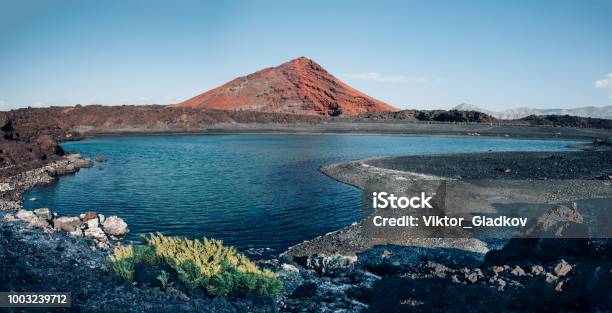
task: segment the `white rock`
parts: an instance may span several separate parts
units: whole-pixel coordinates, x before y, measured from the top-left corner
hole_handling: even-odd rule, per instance
[[[97,227],[93,228],[89,228],[84,231],[84,234],[85,238],[92,239],[96,239],[100,241],[104,241],[108,240],[104,232],[101,228]]]
[[[296,266],[289,264],[283,263],[281,266],[282,270],[289,272],[299,272],[299,270]]]
[[[73,154],[68,154],[67,157],[69,160],[74,160],[82,158],[80,157],[82,156],[78,153],[71,153]]]
[[[70,235],[74,237],[81,237],[83,236],[83,232],[79,229],[77,228],[75,231],[69,232]]]
[[[53,215],[50,209],[46,208],[41,208],[34,210],[34,212],[36,215],[37,216],[44,219],[48,221],[50,221],[53,219]]]
[[[7,214],[3,217],[4,221],[8,221],[11,222],[16,220],[16,218],[11,214]]]
[[[337,276],[350,270],[354,268],[354,264],[357,260],[357,255],[343,255],[335,254],[330,256],[322,255],[314,255],[309,257],[307,261],[306,267],[313,269],[318,272],[330,276]]]
[[[116,216],[111,216],[107,218],[106,217],[104,224],[103,223],[104,232],[110,235],[115,236],[122,236],[126,235],[129,231],[127,225],[124,220]]]
[[[554,271],[557,276],[565,276],[572,270],[572,266],[564,260],[562,259],[560,263],[559,263],[555,266]]]
[[[45,229],[50,227],[50,225],[48,221],[45,218],[39,217],[38,216],[29,221],[29,222],[28,226],[31,227],[41,228]]]
[[[101,214],[98,214],[99,221],[102,225],[105,221],[105,216]]]
[[[86,222],[87,224],[87,228],[90,229],[99,229],[99,223],[97,218],[93,219],[91,219]]]
[[[96,212],[90,211],[91,212],[86,212],[80,215],[81,220],[85,222],[92,219],[97,219],[98,216]]]
[[[9,191],[14,189],[14,185],[13,187],[10,183],[0,183],[0,192],[2,192]]]
[[[70,233],[74,232],[78,230],[80,233],[81,220],[77,217],[58,217],[53,221],[54,227],[55,229],[59,229]]]
[[[36,216],[35,215],[32,211],[24,210],[25,209],[20,209],[16,214],[16,218],[25,221],[29,221],[33,220]]]

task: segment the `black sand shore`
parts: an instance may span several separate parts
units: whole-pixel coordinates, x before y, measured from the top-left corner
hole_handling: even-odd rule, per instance
[[[607,149],[600,151],[563,152],[550,153],[546,152],[513,152],[491,153],[463,154],[428,156],[409,156],[373,159],[365,162],[372,166],[392,170],[412,172],[431,175],[469,180],[488,179],[519,180],[524,179],[557,179],[590,180],[612,174],[612,152]],[[499,169],[509,169],[508,173]]]
[[[361,188],[365,194],[383,190],[397,194],[410,194],[416,190],[432,190],[438,187],[440,181],[451,181],[458,190],[458,207],[464,204],[471,209],[486,211],[492,208],[486,204],[488,198],[504,196],[505,202],[531,202],[549,204],[570,204],[579,199],[612,199],[612,155],[609,146],[602,146],[592,151],[558,152],[502,152],[457,154],[422,156],[408,156],[368,159],[323,166],[321,171],[334,179]],[[426,234],[417,234],[407,229],[374,228],[371,224],[371,217],[378,212],[370,212],[369,216],[360,222],[289,248],[284,255],[289,258],[314,254],[323,252],[329,254],[353,254],[364,251],[376,245],[390,244],[456,248],[484,253],[488,250],[483,242],[473,238],[456,238],[438,239]],[[461,208],[452,208],[457,213]],[[394,217],[395,213],[385,213]],[[593,150],[591,145],[587,150]]]

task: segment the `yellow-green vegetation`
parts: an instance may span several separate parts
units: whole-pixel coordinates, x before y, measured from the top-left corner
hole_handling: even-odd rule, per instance
[[[226,295],[239,292],[252,292],[272,296],[280,294],[282,287],[281,283],[274,273],[268,270],[261,270],[251,261],[232,247],[224,247],[221,241],[212,239],[192,240],[180,237],[168,237],[158,233],[143,236],[144,244],[140,246],[130,245],[116,248],[113,255],[107,259],[107,268],[118,278],[133,282],[135,278],[135,268],[139,265],[153,265],[170,268],[175,272],[179,282],[183,284],[188,288],[203,288],[209,295]],[[165,286],[170,283],[168,273],[162,273],[159,278]]]

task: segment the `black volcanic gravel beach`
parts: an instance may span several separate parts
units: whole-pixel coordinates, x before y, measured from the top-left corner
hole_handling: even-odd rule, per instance
[[[420,173],[453,178],[472,179],[595,179],[603,175],[612,174],[612,153],[608,151],[587,151],[583,152],[513,152],[479,153],[444,155],[428,156],[407,156],[367,160],[368,165],[389,169]]]

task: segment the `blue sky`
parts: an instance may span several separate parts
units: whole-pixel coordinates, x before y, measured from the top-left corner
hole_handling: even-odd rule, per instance
[[[401,108],[447,108],[466,102],[497,110],[523,106],[542,108],[562,108],[612,105],[612,1],[319,1],[217,1],[14,1],[0,0],[0,110],[18,107],[101,103],[114,104],[175,103],[217,86],[233,78],[301,56],[311,58],[345,82],[377,98]]]

